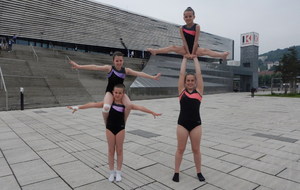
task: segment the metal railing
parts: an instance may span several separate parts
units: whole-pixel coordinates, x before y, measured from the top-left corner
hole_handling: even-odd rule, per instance
[[[5,93],[6,99],[6,109],[8,112],[8,94],[6,86],[3,75],[1,67],[0,68],[0,77],[1,81],[0,86],[0,92],[3,88]]]
[[[38,64],[38,56],[35,50],[32,45],[30,45],[33,52],[34,59],[35,57]]]

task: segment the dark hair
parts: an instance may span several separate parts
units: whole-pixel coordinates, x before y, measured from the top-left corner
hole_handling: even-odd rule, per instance
[[[119,88],[123,89],[123,90],[125,94],[125,85],[123,84],[117,84],[114,86],[114,90],[115,88]]]
[[[188,11],[192,11],[194,16],[195,14],[194,10],[190,7],[187,7],[185,11],[184,12]]]
[[[117,51],[113,53],[113,61],[115,57],[118,56],[122,56],[123,58],[124,54],[121,52]]]

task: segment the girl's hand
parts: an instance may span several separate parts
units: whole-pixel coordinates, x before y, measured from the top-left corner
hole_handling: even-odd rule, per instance
[[[74,113],[79,109],[78,106],[68,106],[66,107],[74,111],[71,112]]]
[[[159,80],[159,79],[161,75],[161,73],[159,73],[154,76],[153,77],[154,80]]]
[[[188,59],[193,59],[191,54],[187,53],[189,54],[185,54],[184,57]]]
[[[187,53],[187,54],[182,55],[185,56],[183,57],[189,59],[189,55],[191,55]]]
[[[197,58],[197,55],[193,54],[191,54],[191,59]]]
[[[70,63],[73,69],[77,69],[81,66],[79,65],[75,62],[70,60],[69,63],[69,65]]]
[[[155,119],[156,117],[157,116],[161,116],[162,114],[161,113],[157,113],[153,112],[152,114],[154,117]]]

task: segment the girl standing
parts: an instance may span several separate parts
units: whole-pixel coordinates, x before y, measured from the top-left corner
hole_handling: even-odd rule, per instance
[[[121,174],[121,170],[123,161],[123,146],[125,135],[125,117],[124,110],[125,112],[125,107],[122,101],[124,97],[125,93],[125,87],[123,84],[119,84],[114,87],[113,92],[113,101],[111,109],[110,109],[106,124],[106,134],[108,146],[108,161],[110,173],[108,180],[113,183],[114,179],[118,182],[122,180]],[[104,102],[99,102],[95,103],[89,103],[79,106],[68,106],[68,108],[73,110],[73,113],[79,109],[96,108],[101,108],[104,106]],[[137,110],[151,114],[155,117],[161,115],[150,110],[142,106],[131,104],[129,108],[131,110]],[[114,169],[114,158],[115,152],[117,155],[117,163],[116,172]]]
[[[187,58],[183,58],[181,66],[178,84],[178,91],[180,103],[180,112],[178,120],[177,133],[177,150],[175,156],[175,170],[173,178],[173,181],[179,182],[179,175],[180,167],[183,156],[187,142],[187,139],[190,138],[193,155],[198,179],[201,181],[205,180],[201,172],[201,158],[200,145],[202,133],[201,120],[199,111],[203,93],[204,86],[203,85],[203,80],[199,63],[198,58],[194,58],[195,74],[186,74],[186,70]]]

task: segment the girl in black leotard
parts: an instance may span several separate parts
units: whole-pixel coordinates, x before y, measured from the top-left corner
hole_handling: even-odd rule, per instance
[[[108,161],[110,172],[110,174],[108,178],[111,183],[115,179],[117,182],[122,180],[121,174],[121,170],[123,161],[123,146],[125,134],[125,119],[124,113],[125,107],[122,101],[125,94],[125,87],[122,83],[114,86],[113,93],[113,102],[112,107],[110,110],[106,125],[106,134],[108,145]],[[73,110],[73,113],[79,109],[96,108],[101,108],[104,106],[104,102],[99,102],[97,103],[88,103],[84,105],[78,106],[68,106],[68,108]],[[150,110],[142,106],[131,104],[129,108],[131,110],[137,110],[151,114],[155,117],[161,115]],[[115,172],[114,168],[114,158],[115,152],[117,155],[117,167]]]
[[[141,77],[157,80],[159,80],[160,74],[160,73],[154,76],[152,76],[143,72],[141,72],[135,71],[129,68],[123,67],[124,60],[123,55],[121,52],[115,52],[113,55],[113,61],[114,65],[113,66],[109,65],[97,66],[99,65],[79,65],[73,61],[68,62],[73,66],[71,67],[77,69],[94,70],[103,71],[108,73],[108,84],[106,89],[106,93],[104,97],[103,116],[105,123],[106,123],[109,111],[111,107],[113,100],[112,90],[116,84],[123,84],[124,78],[125,80],[126,75],[129,75]],[[130,100],[126,94],[123,97],[123,102],[126,107],[127,107],[131,104]],[[125,122],[129,114],[129,110],[125,109]]]
[[[229,52],[221,52],[213,51],[209,49],[199,47],[198,43],[200,34],[200,27],[198,24],[194,23],[195,15],[195,14],[194,10],[190,7],[188,7],[184,12],[184,13],[183,17],[186,24],[186,25],[180,27],[180,35],[184,44],[181,46],[171,46],[158,49],[154,49],[150,48],[146,49],[153,55],[155,55],[161,53],[165,53],[174,52],[178,54],[182,55],[190,59],[192,59],[199,56],[208,56],[216,58],[220,58],[226,61],[228,54],[229,56]]]
[[[187,58],[183,58],[181,66],[178,84],[178,91],[180,103],[180,114],[178,119],[177,134],[177,143],[178,141],[177,149],[175,157],[175,173],[173,177],[173,181],[179,182],[179,177],[180,165],[182,160],[188,137],[190,138],[198,179],[201,181],[205,180],[201,172],[201,161],[200,144],[202,132],[200,113],[200,110],[199,110],[202,99],[203,91],[203,80],[200,67],[200,64],[197,58],[193,59],[195,67],[195,74],[186,74],[186,68]]]

